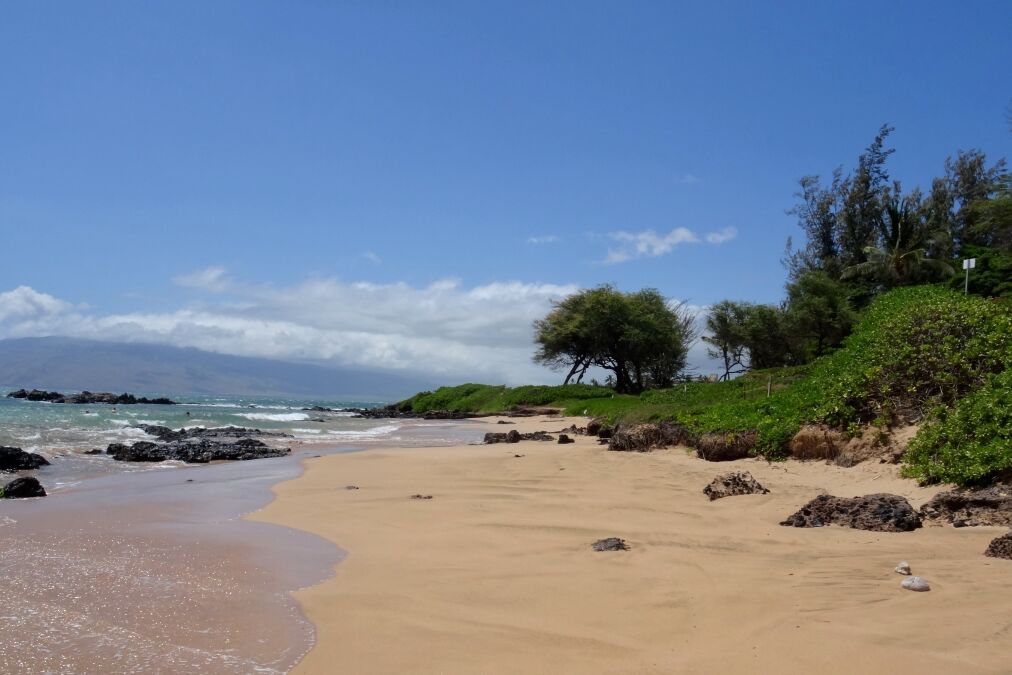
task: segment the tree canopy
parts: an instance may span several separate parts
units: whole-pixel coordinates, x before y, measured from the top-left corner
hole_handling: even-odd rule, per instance
[[[672,305],[655,289],[646,289],[632,293],[623,293],[608,284],[596,288],[584,290],[559,301],[546,317],[535,322],[535,339],[539,347],[533,360],[555,370],[568,372],[563,383],[580,382],[590,368],[597,367],[611,371],[616,391],[623,393],[637,393],[645,389],[671,386],[676,377],[684,370],[689,347],[694,339],[694,317],[683,304]]]

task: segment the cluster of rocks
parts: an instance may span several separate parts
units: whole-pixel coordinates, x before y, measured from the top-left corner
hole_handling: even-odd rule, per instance
[[[697,456],[708,461],[730,461],[747,458],[752,455],[756,444],[757,436],[754,431],[697,434],[678,424],[670,421],[661,422],[611,426],[601,420],[592,420],[586,428],[585,434],[598,437],[599,443],[606,444],[611,451],[632,452],[646,452],[656,449],[678,446],[686,446],[696,449]]]
[[[239,461],[266,458],[280,457],[290,454],[290,449],[269,446],[253,436],[287,436],[283,434],[239,427],[199,428],[173,430],[162,426],[140,425],[145,432],[158,438],[159,442],[142,441],[127,445],[118,443],[110,444],[105,452],[115,460],[133,462],[155,462],[174,460],[190,463],[206,463],[219,460]]]
[[[129,393],[115,394],[106,392],[96,393],[85,391],[75,394],[63,394],[55,391],[29,390],[21,389],[7,394],[8,398],[55,403],[78,404],[102,404],[123,405],[144,404],[173,405],[177,403],[167,398],[157,398],[151,399],[144,397],[137,397]]]
[[[526,433],[521,433],[515,430],[511,430],[505,433],[493,432],[486,433],[483,439],[483,444],[510,443],[517,443],[521,441],[552,441],[556,438],[544,431],[538,431]]]
[[[710,484],[704,487],[703,491],[711,501],[726,497],[753,494],[766,494],[771,492],[759,483],[748,471],[743,472],[734,472],[717,476]]]
[[[25,451],[20,448],[5,446],[0,446],[0,472],[12,473],[20,471],[36,470],[51,463],[41,455]],[[47,496],[45,491],[37,479],[30,477],[19,477],[0,487],[0,498],[22,498]]]
[[[922,527],[922,518],[906,499],[900,496],[886,493],[879,493],[850,498],[844,498],[827,495],[820,495],[806,504],[798,511],[780,523],[784,526],[803,527],[821,527],[832,524],[864,530],[887,532],[900,532],[911,531]]]

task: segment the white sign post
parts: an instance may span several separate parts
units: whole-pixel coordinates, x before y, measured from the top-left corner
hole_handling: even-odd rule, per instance
[[[963,259],[963,268],[966,272],[964,294],[968,294],[969,278],[969,271],[975,268],[976,259],[975,258]]]

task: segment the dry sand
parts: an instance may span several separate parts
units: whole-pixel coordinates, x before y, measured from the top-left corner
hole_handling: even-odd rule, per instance
[[[837,527],[794,529],[777,523],[823,491],[844,497],[886,491],[906,496],[917,508],[937,491],[897,478],[895,467],[872,463],[846,469],[815,462],[766,463],[758,459],[716,464],[697,459],[681,448],[637,454],[607,452],[592,439],[581,437],[572,446],[541,442],[427,449],[388,449],[310,459],[305,475],[276,487],[278,499],[253,517],[318,533],[349,551],[333,578],[296,596],[317,629],[317,644],[295,671],[305,673],[1007,673],[1012,672],[1012,562],[983,557],[983,550],[1002,528],[927,527],[912,533],[876,533]],[[745,468],[773,492],[709,501],[700,491],[716,474]],[[928,594],[902,590],[894,566],[903,559],[932,584]],[[489,430],[557,430],[573,421],[526,419],[514,426],[494,425]],[[632,548],[625,552],[594,552],[591,543],[608,536],[622,537]],[[434,495],[430,501],[409,499],[415,493]]]

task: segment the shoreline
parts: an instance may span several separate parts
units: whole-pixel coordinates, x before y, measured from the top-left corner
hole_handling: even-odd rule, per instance
[[[353,672],[509,673],[518,672],[840,672],[1005,673],[1012,621],[1012,570],[981,554],[989,541],[1005,528],[928,527],[911,533],[878,533],[841,528],[795,529],[777,523],[819,493],[848,496],[886,491],[906,496],[917,508],[938,491],[898,477],[894,466],[864,463],[849,469],[812,462],[772,464],[754,459],[712,463],[690,457],[683,447],[643,454],[610,452],[580,435],[570,446],[546,442],[428,448],[372,447],[369,452],[307,459],[302,476],[273,486],[275,500],[247,518],[314,532],[347,552],[326,581],[293,594],[316,629],[316,643],[293,672],[326,673],[337,661]],[[716,474],[746,469],[773,492],[708,502],[701,490]],[[558,431],[574,418],[517,418],[506,428],[485,417],[486,430]],[[892,568],[903,559],[933,584],[931,593],[904,592]],[[589,548],[594,540],[612,536],[624,538],[632,548],[627,552],[597,553]],[[410,500],[412,494],[434,495],[431,500]]]
[[[163,672],[193,669],[208,673],[287,672],[312,646],[315,630],[290,593],[325,579],[344,552],[309,532],[249,521],[244,517],[274,500],[272,485],[302,476],[304,456],[318,449],[302,447],[285,458],[170,467],[87,478],[42,499],[6,501],[0,522],[0,568],[4,575],[5,645],[0,651],[0,672]]]
[[[286,457],[182,465],[178,463],[135,464],[85,456],[86,461],[105,465],[102,472],[75,472],[74,458],[61,455],[53,464],[33,473],[54,488],[45,499],[0,500],[0,572],[5,580],[0,600],[4,608],[5,640],[0,650],[0,672],[159,672],[198,671],[204,673],[288,672],[314,644],[315,629],[291,593],[327,579],[345,554],[338,546],[305,530],[259,522],[247,517],[275,500],[273,485],[302,476],[309,457],[356,452],[391,443],[428,445],[460,441],[475,434],[463,424],[404,423],[404,436],[365,438],[353,430],[345,444],[291,439],[292,453]]]

